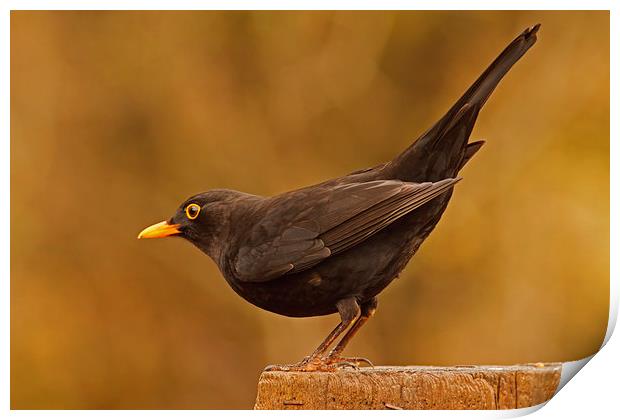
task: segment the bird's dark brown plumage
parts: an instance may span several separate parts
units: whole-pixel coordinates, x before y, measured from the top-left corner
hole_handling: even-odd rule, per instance
[[[229,190],[214,190],[194,196],[184,202],[170,220],[144,230],[140,237],[182,236],[208,254],[216,263],[230,286],[247,301],[266,310],[293,317],[304,317],[340,313],[342,322],[312,355],[303,362],[290,368],[309,370],[329,367],[344,360],[339,355],[349,339],[376,309],[376,296],[397,276],[438,222],[448,203],[459,171],[481,147],[484,142],[467,143],[480,110],[501,79],[518,59],[535,43],[539,24],[527,29],[512,42],[437,123],[392,161],[316,185],[270,197],[261,197]],[[336,338],[350,328],[331,354],[326,352]],[[196,208],[188,209],[191,204],[200,206],[195,218]]]

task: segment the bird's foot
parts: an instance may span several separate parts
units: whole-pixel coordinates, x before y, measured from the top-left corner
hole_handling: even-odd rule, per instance
[[[294,364],[286,365],[270,365],[265,368],[265,371],[301,372],[326,371],[335,371],[337,366],[331,366],[324,363],[324,358],[316,357],[306,357],[300,362]]]
[[[361,364],[366,364],[371,367],[375,367],[368,359],[359,357],[338,357],[328,356],[323,358],[315,357],[308,357],[298,363],[289,365],[271,365],[266,367],[265,371],[301,372],[332,372],[342,368],[350,367],[348,368],[358,369]]]

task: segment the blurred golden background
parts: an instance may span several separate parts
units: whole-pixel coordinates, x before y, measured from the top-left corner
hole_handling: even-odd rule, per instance
[[[135,236],[145,226],[169,217],[181,201],[196,192],[221,187],[268,195],[311,184],[392,158],[435,122],[516,35],[537,21],[542,23],[538,42],[507,76],[482,111],[471,139],[489,140],[468,166],[444,217],[402,276],[380,296],[378,313],[347,350],[350,355],[367,356],[377,364],[502,364],[580,359],[598,350],[607,328],[609,289],[609,12],[26,12],[11,13],[11,406],[18,408],[252,408],[258,375],[266,364],[298,361],[313,349],[339,320],[337,316],[293,320],[254,308],[232,292],[209,259],[183,240],[138,241]]]

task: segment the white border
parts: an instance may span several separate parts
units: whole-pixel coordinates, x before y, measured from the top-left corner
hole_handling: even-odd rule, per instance
[[[0,160],[0,190],[4,199],[0,202],[0,213],[6,224],[10,216],[10,128],[9,124],[10,94],[9,64],[10,50],[10,10],[31,10],[42,9],[65,10],[102,10],[107,9],[130,10],[143,10],[254,9],[258,10],[279,9],[336,9],[437,10],[441,9],[462,10],[554,10],[556,5],[560,5],[566,10],[611,10],[611,143],[610,148],[611,170],[611,192],[610,215],[619,213],[616,188],[619,174],[618,164],[618,70],[618,5],[614,0],[590,0],[586,2],[569,1],[557,2],[545,0],[504,0],[500,2],[485,0],[431,0],[419,1],[385,0],[381,2],[358,1],[327,1],[321,0],[292,2],[235,0],[202,2],[195,0],[166,1],[162,0],[143,1],[131,0],[86,1],[72,0],[56,1],[30,0],[12,1],[2,3],[0,42],[0,76],[4,89],[0,104]],[[617,339],[610,339],[616,323],[619,296],[617,263],[612,256],[617,255],[618,224],[611,216],[610,318],[603,349],[596,355],[577,381],[573,381],[546,405],[544,410],[538,411],[535,415],[550,418],[561,416],[604,414],[616,412],[618,365],[620,346]],[[239,415],[252,415],[260,418],[290,416],[290,412],[258,412],[210,411],[208,415],[199,411],[55,411],[12,411],[11,416],[26,418],[42,416],[48,418],[101,418],[109,416],[141,416],[146,414],[151,418],[204,418],[205,415],[230,418]],[[2,287],[0,335],[3,339],[0,345],[1,368],[0,387],[2,411],[9,410],[10,376],[9,342],[10,332],[10,228],[5,228],[1,245],[0,264]],[[538,410],[539,406],[533,408],[498,412],[491,411],[481,412],[410,412],[389,411],[392,416],[418,416],[439,418],[466,417],[486,418],[509,417],[526,414]],[[565,364],[562,385],[566,384],[571,377],[591,359]],[[338,412],[338,419],[358,417],[358,412]],[[308,418],[317,413],[295,412],[295,417]],[[364,412],[367,416],[387,415],[377,412]],[[327,412],[321,415],[333,416],[334,412]]]

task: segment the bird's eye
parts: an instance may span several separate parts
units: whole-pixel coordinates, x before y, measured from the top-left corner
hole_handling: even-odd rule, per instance
[[[199,205],[192,203],[187,206],[185,210],[188,219],[192,220],[196,219],[200,212],[201,208]]]

